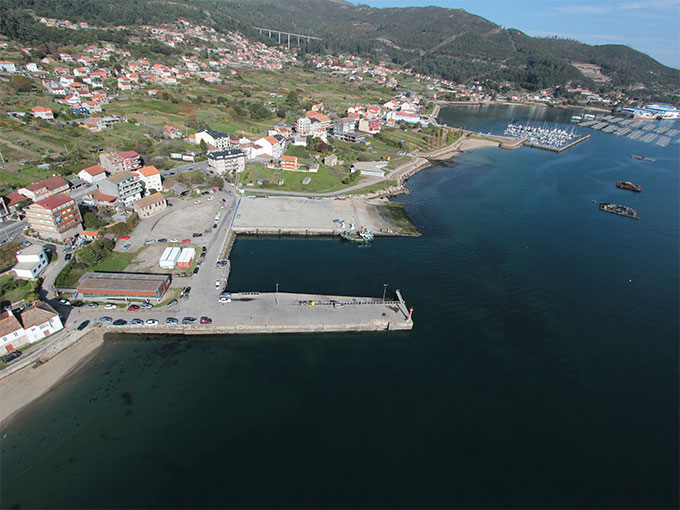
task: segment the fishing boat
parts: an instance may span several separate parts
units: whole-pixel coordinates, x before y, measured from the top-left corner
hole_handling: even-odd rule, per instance
[[[368,243],[374,240],[374,234],[370,230],[363,228],[359,229],[351,228],[340,233],[341,238],[352,242],[363,243]]]

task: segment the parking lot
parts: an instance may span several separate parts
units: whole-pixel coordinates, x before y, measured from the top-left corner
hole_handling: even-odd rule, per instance
[[[184,206],[165,215],[157,220],[154,224],[149,233],[149,238],[160,239],[158,238],[176,239],[180,240],[188,238],[192,239],[192,233],[205,233],[206,229],[212,231],[212,226],[215,222],[214,219],[222,204],[222,198],[226,198],[224,193],[217,193],[216,194],[202,195],[199,199],[194,199]]]

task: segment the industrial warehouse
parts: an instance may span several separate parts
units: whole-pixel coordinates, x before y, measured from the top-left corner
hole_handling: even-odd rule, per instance
[[[92,301],[137,300],[146,300],[158,303],[170,285],[171,279],[170,275],[133,273],[111,273],[89,272],[82,276],[78,282],[76,292],[79,299]]]

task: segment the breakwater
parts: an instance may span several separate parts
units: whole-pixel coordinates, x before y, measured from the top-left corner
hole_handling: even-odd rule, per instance
[[[303,333],[332,332],[411,330],[413,325],[409,310],[399,290],[396,290],[396,299],[388,300],[366,297],[268,292],[247,292],[233,293],[229,303],[211,305],[211,324],[163,324],[171,310],[161,312],[153,308],[145,312],[137,311],[141,320],[156,319],[160,323],[155,326],[141,326],[102,324],[103,330],[137,333],[201,335],[222,334]],[[184,306],[181,310],[182,316],[198,317],[207,313],[207,307]],[[115,318],[130,319],[129,311],[111,315]]]

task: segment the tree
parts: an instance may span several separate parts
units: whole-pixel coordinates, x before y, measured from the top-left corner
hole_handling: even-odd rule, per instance
[[[105,224],[98,218],[98,217],[95,213],[91,212],[86,212],[83,216],[83,223],[86,229],[91,230],[96,230]]]

